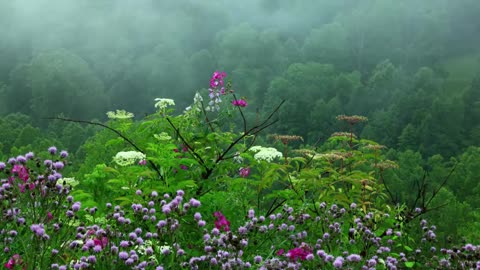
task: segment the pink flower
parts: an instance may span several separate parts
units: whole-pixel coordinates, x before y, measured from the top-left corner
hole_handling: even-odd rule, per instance
[[[95,247],[96,246],[100,246],[101,248],[105,248],[107,246],[108,242],[108,238],[104,236],[104,237],[101,238],[101,240],[97,238],[93,239]]]
[[[212,76],[210,80],[210,87],[211,89],[215,89],[219,86],[223,87],[224,86],[224,82],[223,79],[227,76],[225,72],[223,72],[215,71]]]
[[[27,169],[22,165],[20,165],[16,164],[12,169],[12,173],[16,173],[20,179],[24,181],[25,183],[28,180],[29,176]]]
[[[223,229],[225,232],[230,231],[230,223],[226,218],[221,212],[215,212],[213,215],[216,219],[214,223],[215,223],[215,227],[220,230],[221,229]]]
[[[142,161],[141,159],[138,163],[138,165],[143,166],[147,164],[147,162],[144,158]]]
[[[299,247],[289,250],[286,256],[290,258],[290,260],[294,261],[301,260],[306,260],[308,255],[312,254],[312,251],[306,244],[302,243],[303,244]]]
[[[232,103],[234,106],[245,107],[248,105],[247,102],[243,99],[236,99],[238,100],[233,100]]]
[[[249,176],[250,172],[250,167],[246,167],[246,168],[241,167],[239,170],[239,175],[244,178]]]
[[[15,265],[19,265],[23,264],[23,262],[20,255],[19,254],[15,254],[9,259],[7,263],[4,264],[4,266],[8,269],[14,269]]]

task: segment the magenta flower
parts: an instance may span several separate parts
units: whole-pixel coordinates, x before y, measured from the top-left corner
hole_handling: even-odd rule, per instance
[[[233,100],[232,103],[232,105],[242,107],[246,107],[248,105],[246,101],[247,100],[241,99],[236,99],[238,100]]]
[[[104,236],[100,239],[97,238],[93,239],[93,241],[95,246],[100,246],[101,248],[105,248],[107,246],[108,242],[108,238]]]
[[[27,169],[22,165],[20,165],[16,164],[12,169],[12,173],[16,173],[20,179],[24,181],[25,183],[28,180],[29,176]]]
[[[144,166],[148,163],[147,162],[144,158],[142,161],[141,159],[138,163],[138,165],[143,166]]]
[[[223,72],[215,71],[212,76],[210,80],[210,87],[211,89],[215,89],[219,86],[223,87],[224,86],[224,82],[223,79],[227,76],[225,72]]]
[[[250,167],[246,167],[246,168],[241,167],[239,170],[239,176],[244,178],[249,176],[250,172]]]
[[[308,247],[305,243],[302,243],[300,246],[293,249],[289,250],[286,256],[290,258],[291,261],[306,260],[308,255],[312,254],[312,249]]]
[[[7,263],[4,264],[4,266],[8,269],[14,269],[15,267],[15,265],[19,265],[23,264],[23,262],[20,255],[19,254],[15,254],[9,259]]]
[[[226,218],[221,212],[215,212],[213,215],[216,219],[214,223],[216,228],[219,230],[222,229],[226,232],[230,231],[230,223]]]

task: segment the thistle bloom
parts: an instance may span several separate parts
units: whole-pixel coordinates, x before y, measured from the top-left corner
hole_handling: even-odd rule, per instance
[[[69,157],[68,156],[68,152],[64,150],[63,149],[60,153],[60,157],[63,158]]]
[[[48,148],[48,152],[53,155],[56,154],[57,150],[58,149],[54,146],[52,146]]]
[[[34,153],[33,152],[29,152],[25,154],[25,158],[29,160],[32,159],[33,159],[34,155]]]

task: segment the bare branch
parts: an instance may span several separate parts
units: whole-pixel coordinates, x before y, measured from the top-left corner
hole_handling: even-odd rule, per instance
[[[97,122],[82,120],[73,119],[60,117],[48,117],[43,119],[55,120],[59,120],[69,122],[83,123],[87,124],[100,126],[109,130],[115,133],[116,134],[132,146],[139,152],[146,154],[143,150],[139,148],[136,144],[120,132],[117,130],[107,125]],[[164,178],[159,169],[152,161],[148,160],[148,162],[150,165],[156,172],[162,181],[165,181]]]
[[[171,120],[167,117],[166,119],[175,131],[179,137],[185,145],[197,159],[202,166],[203,167],[208,170],[208,166],[207,165],[202,158],[195,150],[185,139],[181,134],[178,128],[173,124]]]
[[[247,123],[242,110],[240,106],[236,106],[238,109],[241,115],[243,121],[244,133],[246,133],[247,129]],[[233,96],[235,101],[237,101],[236,95],[233,92],[232,94]]]

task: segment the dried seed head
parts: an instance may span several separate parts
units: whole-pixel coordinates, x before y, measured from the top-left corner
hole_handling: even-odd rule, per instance
[[[378,150],[385,149],[386,147],[387,146],[376,144],[377,145],[371,144],[369,144],[363,147],[363,149],[369,150],[373,150],[377,151]]]
[[[358,137],[354,134],[349,132],[337,132],[333,133],[330,137],[346,137],[348,138],[352,137],[356,139]]]
[[[344,115],[339,115],[335,118],[340,121],[345,121],[351,125],[352,125],[356,124],[360,122],[364,122],[368,121],[368,118],[364,116],[354,115],[350,116]]]
[[[384,160],[386,161],[382,161],[374,165],[376,167],[382,170],[389,169],[395,169],[399,168],[398,163],[397,165],[394,161],[388,160]]]
[[[300,140],[303,141],[303,137],[296,135],[283,135],[273,134],[268,136],[275,138],[273,139],[281,141],[284,144],[288,144],[289,141],[296,141]]]
[[[316,155],[317,155],[319,154],[314,151],[315,150],[308,149],[295,149],[291,152],[293,152],[300,155],[310,157]]]

